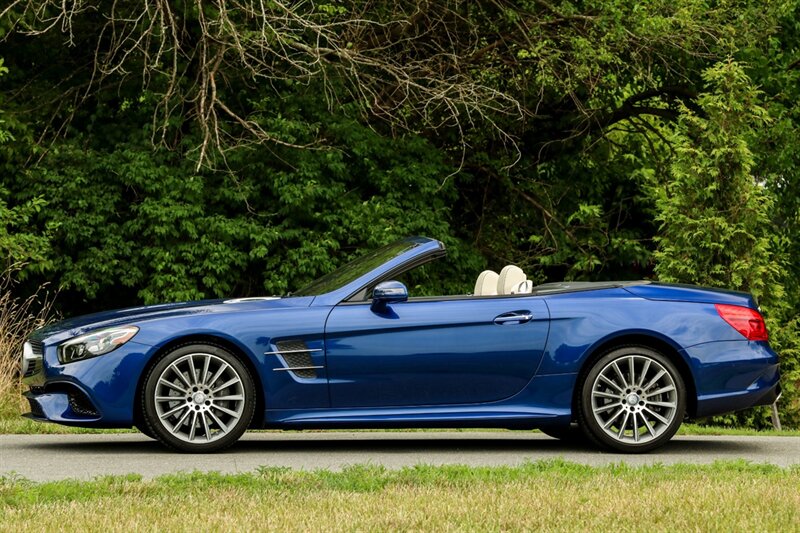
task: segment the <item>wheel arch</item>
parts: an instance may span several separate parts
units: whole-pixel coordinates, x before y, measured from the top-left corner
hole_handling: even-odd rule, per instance
[[[230,352],[242,362],[251,374],[257,392],[256,397],[255,415],[250,425],[250,429],[258,429],[263,426],[265,405],[263,384],[255,363],[251,357],[247,355],[246,350],[231,340],[224,337],[212,334],[189,334],[171,340],[158,348],[152,355],[147,364],[143,369],[137,383],[134,404],[134,423],[139,424],[142,420],[141,401],[140,401],[145,379],[151,369],[163,355],[181,346],[191,344],[206,344],[218,346]]]
[[[579,406],[581,386],[583,380],[594,364],[598,360],[606,354],[615,349],[627,346],[641,346],[658,351],[668,358],[674,363],[680,374],[686,388],[687,395],[686,412],[690,418],[694,417],[697,409],[697,393],[693,375],[688,363],[681,355],[678,348],[669,341],[652,334],[636,332],[637,333],[626,333],[605,339],[590,348],[580,367],[573,392],[571,406],[574,419],[576,413]]]

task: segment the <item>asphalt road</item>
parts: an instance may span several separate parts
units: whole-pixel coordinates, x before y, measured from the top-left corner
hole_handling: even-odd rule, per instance
[[[591,465],[625,462],[631,465],[685,463],[709,463],[719,460],[743,459],[757,463],[769,463],[785,467],[800,463],[800,437],[685,436],[675,438],[663,448],[645,455],[627,455],[603,453],[591,448],[565,444],[538,433],[524,432],[250,432],[230,450],[219,454],[187,455],[168,452],[157,443],[140,434],[57,435],[0,435],[0,475],[14,473],[36,482],[69,478],[90,479],[100,475],[137,473],[147,478],[182,471],[250,472],[261,466],[282,466],[309,470],[322,468],[338,470],[347,465],[369,463],[395,468],[418,464],[517,465],[527,461],[558,458]]]

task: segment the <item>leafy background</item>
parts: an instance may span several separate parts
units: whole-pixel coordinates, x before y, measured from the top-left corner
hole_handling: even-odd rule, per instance
[[[785,424],[800,426],[800,182],[797,145],[800,122],[800,2],[702,1],[422,2],[349,2],[264,4],[277,30],[271,39],[259,37],[259,19],[248,12],[249,1],[234,2],[240,11],[226,11],[225,3],[168,2],[180,28],[173,55],[154,56],[166,30],[142,23],[123,25],[131,40],[115,43],[106,30],[109,20],[151,16],[147,2],[120,0],[111,8],[79,2],[72,18],[61,18],[59,2],[25,0],[0,9],[0,254],[17,266],[14,294],[26,298],[47,282],[57,291],[56,308],[64,315],[163,301],[282,293],[296,289],[365,250],[408,235],[422,234],[443,240],[449,248],[449,268],[425,271],[424,285],[451,292],[467,292],[479,270],[517,263],[537,282],[561,280],[656,279],[746,290],[756,295],[768,319],[774,347],[781,353],[786,395],[780,406]],[[196,110],[209,97],[207,53],[217,58],[215,95],[231,114]],[[761,427],[769,423],[766,409],[755,409],[717,421]],[[292,49],[293,53],[253,65],[236,51],[258,52]],[[364,27],[365,19],[385,25]]]

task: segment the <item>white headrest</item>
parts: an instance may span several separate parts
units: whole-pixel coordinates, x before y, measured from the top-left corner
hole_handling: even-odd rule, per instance
[[[478,296],[485,295],[497,295],[497,283],[499,276],[496,272],[489,270],[485,270],[478,276],[473,294]]]
[[[512,294],[512,290],[518,285],[526,280],[526,275],[520,268],[514,265],[508,265],[502,269],[499,275],[497,286],[497,294],[502,295]]]
[[[533,284],[531,280],[525,280],[516,285],[511,291],[511,294],[532,294]]]

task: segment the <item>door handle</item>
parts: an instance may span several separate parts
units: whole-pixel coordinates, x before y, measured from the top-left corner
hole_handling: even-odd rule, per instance
[[[533,319],[533,315],[528,311],[515,311],[513,312],[505,313],[498,316],[494,319],[494,323],[499,325],[506,324],[521,324],[526,323]]]

